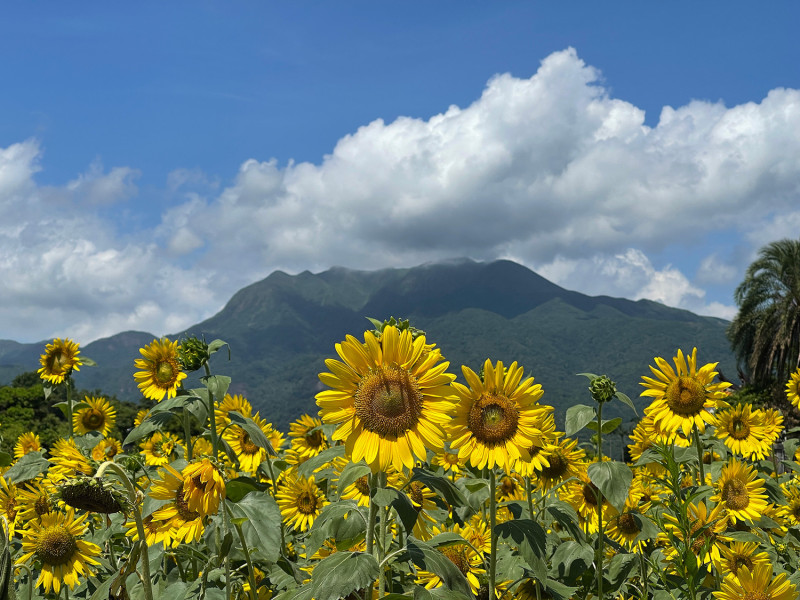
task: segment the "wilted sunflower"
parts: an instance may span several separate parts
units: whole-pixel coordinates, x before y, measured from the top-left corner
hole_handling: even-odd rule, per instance
[[[685,435],[689,436],[695,426],[699,432],[704,432],[706,424],[715,424],[713,410],[727,406],[725,400],[725,391],[731,384],[727,382],[712,383],[717,374],[714,369],[718,363],[709,363],[697,370],[697,350],[695,347],[687,360],[680,349],[674,358],[675,370],[660,356],[654,359],[658,367],[649,366],[656,378],[643,377],[645,390],[641,395],[654,398],[648,410],[654,420],[654,426],[675,432],[682,430]]]
[[[71,374],[73,370],[78,371],[83,362],[79,355],[79,345],[70,339],[55,338],[52,343],[46,345],[45,354],[41,355],[40,360],[42,367],[37,371],[41,379],[48,381],[52,384],[60,384]]]
[[[426,345],[425,337],[421,335],[414,339],[410,330],[399,331],[395,326],[386,326],[378,340],[372,332],[364,332],[365,344],[350,336],[335,347],[343,362],[328,358],[325,363],[332,373],[320,373],[320,381],[334,389],[319,392],[316,396],[323,422],[339,424],[332,439],[345,441],[346,452],[355,463],[364,459],[374,472],[414,467],[415,458],[426,459],[426,447],[436,451],[443,447],[444,432],[442,426],[449,420],[452,407],[450,384],[455,376],[445,372],[450,363],[444,362],[439,350]]]
[[[799,409],[800,409],[800,368],[797,368],[787,383],[785,392],[788,400],[792,405]]]
[[[758,477],[755,469],[731,458],[728,463],[724,466],[716,483],[717,493],[712,497],[712,501],[720,503],[726,510],[728,516],[732,522],[741,521],[752,521],[760,519],[761,514],[767,509],[767,496],[764,481]]]
[[[14,458],[18,459],[30,452],[38,451],[42,450],[39,435],[32,432],[28,432],[20,435],[17,440],[14,447]]]
[[[765,428],[762,420],[759,416],[760,411],[753,411],[750,404],[740,404],[732,408],[720,411],[716,414],[717,422],[715,433],[716,437],[722,439],[726,447],[734,454],[752,459],[764,459],[771,452],[771,444],[767,441]]]
[[[316,456],[330,446],[322,430],[322,424],[320,419],[314,418],[307,414],[306,413],[290,424],[289,436],[291,439],[291,447],[298,455],[304,459],[310,458]]]
[[[187,375],[181,371],[178,354],[178,341],[171,342],[167,337],[160,340],[155,340],[150,344],[139,350],[143,358],[135,359],[134,364],[140,371],[135,372],[134,376],[143,395],[149,399],[161,401],[165,395],[169,398],[175,397],[178,388]]]
[[[789,581],[786,573],[780,573],[773,579],[773,566],[769,563],[753,565],[752,571],[745,566],[741,566],[737,576],[727,574],[719,590],[712,593],[717,600],[797,600],[798,592],[796,586]]]
[[[91,431],[96,431],[100,433],[104,436],[107,436],[116,423],[116,409],[109,403],[107,399],[100,397],[99,398],[86,396],[84,401],[88,406],[77,410],[73,415],[73,424],[75,432],[80,435],[84,435]]]
[[[159,500],[168,500],[168,503],[152,513],[152,520],[164,523],[163,527],[166,531],[165,544],[176,545],[184,542],[189,543],[200,539],[204,530],[203,516],[198,512],[189,508],[189,504],[184,492],[185,483],[183,475],[169,465],[165,465],[159,472],[159,478],[153,482],[148,492],[149,497]]]
[[[308,531],[324,506],[328,503],[322,491],[316,484],[313,476],[307,479],[293,474],[289,474],[283,485],[279,487],[276,497],[284,522],[290,527],[301,532]]]
[[[514,361],[506,370],[500,360],[494,366],[488,358],[483,365],[483,380],[469,368],[463,365],[462,370],[469,387],[456,382],[452,384],[459,401],[456,407],[455,415],[448,427],[452,437],[451,448],[459,452],[459,459],[478,468],[499,466],[508,471],[516,460],[530,460],[529,447],[534,446],[544,446],[548,438],[545,433],[552,407],[538,404],[544,392],[539,384],[535,384],[532,376],[522,381],[523,369]]]
[[[40,521],[30,521],[22,532],[22,549],[24,553],[16,563],[21,564],[36,561],[42,566],[36,585],[42,585],[46,594],[52,590],[56,595],[64,584],[72,588],[79,584],[78,575],[91,575],[90,565],[100,564],[94,557],[100,554],[100,548],[96,544],[80,539],[86,529],[84,523],[89,513],[76,517],[71,509],[65,514],[54,512],[42,515]]]

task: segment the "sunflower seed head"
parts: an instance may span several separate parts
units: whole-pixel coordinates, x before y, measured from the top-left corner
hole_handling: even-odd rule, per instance
[[[58,487],[59,497],[68,505],[76,509],[107,514],[122,512],[128,513],[129,502],[123,492],[115,487],[112,483],[91,477],[79,477],[66,481]]]

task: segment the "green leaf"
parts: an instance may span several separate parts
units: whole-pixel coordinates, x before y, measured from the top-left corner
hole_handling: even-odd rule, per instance
[[[239,501],[246,496],[249,492],[254,491],[263,492],[267,490],[268,485],[249,477],[239,477],[226,482],[226,495],[227,499],[235,503]]]
[[[634,405],[631,399],[625,394],[621,392],[617,391],[615,395],[617,398],[631,409],[638,418],[638,414]]]
[[[349,462],[342,471],[337,483],[337,497],[341,499],[341,494],[351,485],[362,477],[370,475],[371,471],[370,468],[363,460],[357,463]]]
[[[632,471],[626,464],[616,461],[602,461],[604,462],[593,463],[589,465],[587,472],[590,479],[612,506],[614,506],[618,511],[622,512],[629,490],[632,479]]]
[[[133,429],[124,440],[123,446],[134,443],[145,437],[146,437],[157,431],[162,430],[165,425],[173,419],[173,413],[161,413],[149,414],[147,418],[138,426]]]
[[[228,411],[228,417],[231,422],[242,428],[247,434],[255,445],[266,450],[269,455],[276,456],[275,452],[266,436],[258,424],[250,418],[245,417],[236,411]]]
[[[565,429],[565,435],[568,437],[572,436],[583,428],[596,417],[595,410],[593,407],[584,405],[575,405],[566,410]]]
[[[464,593],[448,589],[444,587],[439,587],[432,590],[428,590],[420,586],[416,586],[414,589],[414,600],[473,600],[474,596],[472,595],[465,595]]]
[[[407,541],[406,548],[411,559],[417,567],[435,574],[441,579],[444,588],[457,591],[472,597],[470,586],[465,577],[452,561],[442,553],[423,542],[411,537]]]
[[[3,476],[10,483],[18,483],[31,480],[43,473],[49,468],[50,464],[48,460],[43,457],[41,452],[38,451],[34,452],[30,452],[19,459],[17,461]]]
[[[551,597],[555,600],[570,600],[575,597],[574,595],[578,588],[565,585],[562,583],[549,578],[547,578],[544,586]]]
[[[249,521],[243,525],[243,532],[250,530],[255,533],[258,543],[258,548],[269,562],[276,562],[280,554],[282,517],[278,506],[271,495],[263,492],[251,491],[237,503],[229,502],[233,518],[245,517]]]
[[[592,381],[600,376],[597,375],[592,373],[579,373],[575,375],[581,376],[585,376],[586,377],[591,381]]]
[[[344,455],[345,449],[345,445],[337,445],[326,449],[316,456],[305,461],[297,467],[298,473],[302,476],[307,478],[314,474],[314,472],[336,458]]]
[[[636,554],[617,554],[612,559],[606,569],[606,575],[605,579],[610,583],[610,588],[603,590],[610,593],[617,590],[628,577],[632,570],[638,566],[638,558]]]
[[[413,528],[419,515],[408,495],[401,491],[391,488],[381,488],[376,491],[371,499],[379,506],[392,506],[396,511],[407,531],[411,531]]]
[[[53,408],[58,408],[62,413],[65,419],[69,419],[69,404],[65,401],[64,401],[53,404]]]
[[[205,376],[200,378],[201,381],[214,396],[217,401],[221,401],[227,392],[231,382],[231,378],[227,376],[217,375],[213,375],[209,376]]]
[[[679,464],[687,462],[697,461],[698,457],[697,451],[695,446],[683,447],[673,446],[673,455],[675,462]]]
[[[440,494],[451,507],[459,507],[467,504],[466,500],[459,490],[449,479],[445,478],[419,467],[414,467],[411,481],[418,481],[422,483],[432,490]]]
[[[580,521],[577,513],[573,507],[565,502],[556,500],[549,503],[546,508],[547,512],[554,518],[556,522],[560,525],[575,539],[583,542],[585,535],[580,525]]]
[[[601,427],[602,434],[607,434],[613,432],[622,422],[622,418],[618,417],[613,419],[607,420],[603,420]],[[585,426],[589,429],[596,432],[597,430],[597,424],[595,421],[591,421]]]
[[[321,509],[320,513],[314,521],[306,539],[306,554],[310,556],[316,553],[327,538],[334,536],[331,531],[333,521],[343,518],[350,513],[359,510],[357,503],[352,500],[343,500],[336,503],[329,504]]]
[[[87,357],[88,356],[81,355],[80,359],[81,359],[82,366],[89,366],[93,367],[97,366],[97,365],[96,361],[91,358]]]
[[[551,560],[553,575],[560,579],[574,582],[580,575],[584,571],[588,569],[592,564],[594,557],[594,551],[590,546],[578,543],[570,540],[560,544],[553,555]]]
[[[230,360],[231,356],[231,352],[230,347],[228,343],[220,339],[216,339],[208,344],[208,350],[209,356],[212,355],[221,349],[222,347],[227,346],[228,348],[228,359]]]
[[[314,568],[311,584],[312,595],[315,600],[338,600],[347,596],[354,592],[371,586],[378,577],[380,572],[376,559],[370,554],[362,552],[336,552],[319,562]]]
[[[521,555],[540,578],[545,574],[540,572],[542,568],[541,561],[547,558],[546,545],[546,532],[537,522],[529,519],[522,519],[505,522],[495,526],[495,530],[499,538],[505,540],[518,548]]]

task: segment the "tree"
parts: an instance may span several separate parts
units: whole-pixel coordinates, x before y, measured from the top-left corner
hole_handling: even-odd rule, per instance
[[[740,310],[727,330],[728,337],[742,369],[754,385],[780,391],[790,375],[800,364],[800,240],[783,239],[761,248],[757,259],[748,267],[744,280],[737,288],[733,296]]]

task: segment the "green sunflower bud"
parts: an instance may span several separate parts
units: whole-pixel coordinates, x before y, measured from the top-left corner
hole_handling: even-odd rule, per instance
[[[598,403],[605,403],[612,399],[616,393],[616,384],[606,376],[602,375],[595,378],[590,382],[589,390],[594,400]]]
[[[179,361],[183,370],[191,372],[200,369],[210,356],[208,346],[206,342],[195,337],[190,337],[182,341],[178,349]]]
[[[392,315],[390,318],[382,321],[368,317],[367,318],[375,327],[373,334],[379,337],[383,331],[387,326],[395,326],[399,331],[410,330],[413,339],[415,339],[421,335],[425,335],[424,331],[411,326],[408,319],[404,320],[400,318],[395,319]]]

